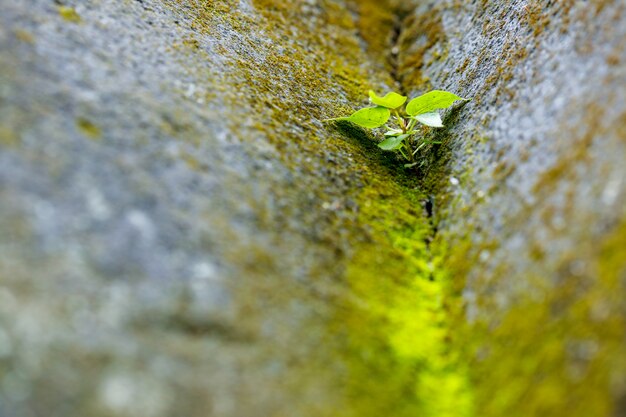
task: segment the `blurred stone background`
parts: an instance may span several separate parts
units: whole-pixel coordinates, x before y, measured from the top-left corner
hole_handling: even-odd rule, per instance
[[[620,416],[626,413],[626,310],[622,301],[626,279],[626,10],[622,1],[451,1],[379,2],[372,0],[82,0],[0,0],[0,416],[439,416]],[[430,133],[444,144],[433,149],[420,173],[403,170],[393,155],[379,152],[371,135],[359,129],[319,122],[363,106],[369,89],[402,91],[413,96],[434,88],[451,90],[474,101],[445,115],[449,128]],[[432,219],[422,207],[429,197],[435,202]]]

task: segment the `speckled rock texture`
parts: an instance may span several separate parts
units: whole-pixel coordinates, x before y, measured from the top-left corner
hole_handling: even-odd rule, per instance
[[[444,263],[463,302],[457,308],[456,344],[465,356],[474,385],[475,413],[481,417],[522,416],[622,416],[626,414],[626,135],[626,4],[622,1],[425,1],[405,18],[401,38],[399,77],[407,91],[420,92],[432,88],[448,89],[474,101],[447,116],[451,128],[436,134],[444,142],[433,155],[426,171],[425,185],[436,196],[437,244],[446,253]]]
[[[392,410],[396,416],[411,415],[420,405],[414,394],[416,361],[426,363],[404,347],[402,357],[396,356],[410,323],[389,306],[414,297],[413,278],[425,270],[426,247],[423,236],[427,231],[414,179],[397,166],[393,158],[378,151],[367,132],[344,125],[323,124],[320,119],[342,115],[364,104],[368,88],[387,89],[395,85],[385,65],[369,57],[385,53],[370,46],[359,33],[364,13],[380,22],[392,22],[391,10],[374,2],[246,0],[67,0],[0,1],[0,417],[140,416],[151,417],[378,416]],[[440,305],[437,297],[428,298],[425,324]],[[384,44],[392,30],[369,28],[372,35]]]
[[[488,1],[453,0],[406,2],[363,0],[0,0],[0,417],[280,417],[566,417],[616,417],[626,415],[626,49],[626,7],[623,1]],[[369,88],[417,94],[433,88],[450,90],[474,100],[445,114],[447,128],[427,133],[442,142],[423,157],[419,172],[404,170],[393,155],[377,150],[371,134],[347,125],[320,122],[363,106]]]

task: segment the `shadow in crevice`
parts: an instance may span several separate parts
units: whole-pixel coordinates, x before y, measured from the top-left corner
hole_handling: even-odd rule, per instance
[[[332,128],[342,134],[342,135],[347,141],[353,145],[362,146],[369,149],[370,148],[376,147],[375,143],[370,133],[362,128],[355,125],[350,122],[343,120],[338,120],[333,123]]]
[[[420,178],[427,180],[432,174],[441,175],[449,170],[449,163],[452,156],[451,142],[454,137],[453,131],[461,117],[461,113],[467,102],[463,103],[454,107],[443,115],[443,128],[431,129],[425,137],[427,141],[440,142],[440,144],[434,144],[422,154],[421,159]],[[431,189],[427,192],[436,194],[438,190]],[[432,181],[424,181],[430,183]]]
[[[407,185],[407,181],[414,182],[416,179],[407,178],[406,171],[403,167],[403,163],[395,153],[381,150],[377,145],[378,142],[370,132],[347,121],[336,121],[333,127],[336,131],[340,133],[345,141],[356,147],[361,148],[365,157],[374,164],[378,165],[384,169],[386,174],[396,181],[403,185]]]
[[[419,187],[423,195],[428,196],[437,195],[439,190],[437,185],[439,181],[430,181],[432,175],[445,176],[448,171],[452,154],[451,144],[456,134],[452,133],[461,118],[461,111],[467,103],[463,103],[454,107],[443,115],[444,128],[430,129],[425,133],[424,140],[442,143],[431,145],[424,150],[419,157],[419,165],[412,168],[404,168],[406,162],[395,152],[382,151],[377,145],[378,141],[369,131],[346,121],[336,121],[330,128],[340,133],[342,138],[353,146],[362,150],[362,154],[373,164],[383,169],[384,174],[400,185],[414,189]]]

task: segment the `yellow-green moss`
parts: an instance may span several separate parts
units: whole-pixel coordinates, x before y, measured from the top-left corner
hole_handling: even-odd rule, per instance
[[[446,267],[435,270],[451,275],[448,296],[450,339],[451,349],[459,355],[459,361],[467,366],[476,415],[487,417],[514,416],[524,417],[554,415],[611,417],[623,411],[623,405],[614,403],[626,390],[626,350],[623,345],[626,335],[626,322],[621,305],[626,267],[623,249],[626,245],[626,223],[622,221],[601,237],[591,241],[581,241],[575,250],[549,257],[541,242],[534,242],[528,252],[533,261],[550,266],[517,272],[506,259],[485,269],[483,255],[496,252],[500,244],[496,241],[489,241],[477,227],[468,222],[465,236],[439,235],[430,247],[433,253]],[[585,131],[577,133],[583,137],[575,143],[564,162],[547,171],[536,190],[538,197],[551,193],[561,181],[572,179],[574,167],[589,159],[590,136]],[[470,288],[479,297],[472,301],[474,313],[468,322],[467,307],[459,298],[460,293]],[[562,232],[550,229],[551,219],[556,215],[554,206],[546,206],[539,214],[548,234]],[[572,219],[575,211],[574,194],[564,193],[567,209],[562,215]],[[445,170],[441,166],[429,181],[439,193],[447,187],[436,188]],[[454,207],[455,201],[448,197],[446,205],[458,213],[462,208]],[[518,215],[524,219],[539,208],[530,206],[529,213]],[[508,287],[523,285],[527,288],[519,293]],[[500,176],[508,172],[508,165],[502,165]],[[506,293],[512,298],[505,303],[500,297]],[[472,210],[480,210],[480,203],[474,203]],[[594,119],[596,110],[592,108],[590,118]],[[547,271],[548,277],[534,271]],[[472,277],[471,282],[466,282],[465,277]]]
[[[481,382],[473,386],[478,415],[488,417],[561,415],[610,417],[615,413],[611,388],[626,371],[626,353],[623,346],[626,324],[621,312],[621,295],[624,290],[621,279],[626,271],[626,261],[623,257],[623,249],[626,245],[626,224],[622,224],[599,245],[591,255],[592,263],[583,275],[572,275],[568,263],[576,260],[574,253],[571,259],[562,259],[564,276],[558,288],[553,287],[542,277],[524,277],[526,282],[535,286],[532,297],[519,298],[503,312],[486,296],[481,302],[481,308],[493,311],[493,319],[484,316],[472,323],[465,322],[462,309],[458,311],[455,348],[464,354],[463,362],[468,364],[472,380]],[[467,255],[476,252],[475,248],[468,246],[455,246],[455,254],[451,260],[456,271],[470,270],[477,258]],[[505,270],[494,271],[492,278],[502,277]],[[581,281],[586,281],[585,290],[581,292]]]
[[[32,44],[35,43],[35,38],[33,34],[28,31],[21,29],[16,29],[14,32],[15,37],[19,40],[23,42],[28,44]]]
[[[182,45],[193,50],[199,50],[200,48],[200,44],[198,40],[193,36],[188,36],[182,40],[181,45]]]
[[[99,127],[89,120],[83,117],[76,119],[76,125],[80,132],[84,135],[90,139],[96,140],[101,138],[102,133]]]
[[[626,227],[623,221],[616,225],[609,220],[586,219],[576,203],[581,198],[572,184],[580,183],[597,165],[595,143],[597,138],[620,137],[622,123],[614,122],[609,128],[597,122],[607,110],[585,103],[589,116],[571,127],[572,132],[559,134],[571,139],[553,166],[543,168],[532,191],[536,204],[527,207],[520,201],[516,219],[504,219],[505,227],[489,237],[474,221],[486,221],[479,210],[492,210],[479,199],[447,194],[450,165],[446,142],[430,156],[421,186],[424,191],[436,195],[440,218],[450,220],[465,231],[441,231],[430,246],[433,258],[441,260],[442,267],[434,270],[448,277],[449,285],[445,288],[450,350],[458,355],[458,363],[465,365],[474,403],[475,414],[484,417],[594,416],[607,417],[624,414],[626,393],[626,330],[624,310],[619,301],[624,293]],[[501,4],[481,1],[474,19],[482,22],[483,35],[491,40],[501,28],[501,22],[517,19],[528,28],[517,37],[502,43],[502,51],[494,55],[493,48],[483,48],[474,58],[448,65],[438,60],[438,68],[455,68],[463,76],[458,87],[479,87],[473,104],[479,105],[485,100],[494,100],[493,105],[512,99],[516,92],[508,87],[519,72],[516,68],[525,63],[547,31],[547,24],[558,24],[564,31],[572,18],[590,19],[606,10],[605,1],[591,2],[590,7],[575,11],[571,0],[547,5],[532,0],[513,17],[504,15],[515,12]],[[489,195],[518,170],[515,163],[494,152],[493,179],[490,190],[481,190],[481,195]],[[409,88],[422,88],[424,81],[420,71],[430,65],[418,54],[411,62],[416,74],[404,79],[410,81]],[[458,174],[464,192],[473,191],[471,147],[464,147],[466,173]],[[506,251],[499,246],[511,238],[508,234],[520,236],[528,246],[519,251]],[[480,146],[481,128],[490,124],[490,118],[479,121],[475,133],[466,132],[462,140]],[[610,230],[579,231],[585,219],[595,226],[602,224]],[[561,217],[573,231],[564,232],[553,224],[556,217]],[[441,48],[446,42],[442,35],[429,49]],[[608,65],[615,65],[618,61],[615,54],[607,56]],[[522,150],[519,158],[522,162],[529,157],[529,151]],[[557,193],[559,203],[547,204]],[[564,250],[573,238],[579,242]],[[422,18],[436,22],[437,15]],[[421,22],[416,28],[429,26]],[[430,56],[428,50],[420,55]],[[445,7],[456,7],[450,2]]]
[[[76,11],[74,8],[67,6],[59,6],[58,8],[58,12],[61,17],[65,20],[69,22],[76,23],[80,23],[82,20],[80,16]]]
[[[12,147],[17,146],[20,142],[19,137],[15,131],[6,127],[0,126],[0,144],[6,147]]]
[[[450,343],[450,330],[446,303],[449,283],[438,259],[433,259],[427,242],[432,232],[431,227],[424,215],[416,192],[399,187],[389,188],[388,184],[373,179],[371,185],[383,187],[384,199],[374,188],[362,191],[359,220],[372,226],[372,240],[359,246],[348,267],[347,279],[358,298],[337,317],[337,326],[349,326],[354,349],[348,358],[353,375],[351,388],[360,402],[354,406],[359,415],[376,415],[452,417],[472,416],[473,402],[467,371]],[[382,394],[372,397],[367,391]]]
[[[254,0],[252,4],[262,17],[231,10],[225,0],[197,6],[193,25],[198,36],[211,35],[213,47],[222,53],[228,69],[218,75],[232,88],[219,96],[224,105],[233,110],[233,132],[242,119],[235,115],[238,109],[245,108],[245,122],[272,144],[282,165],[301,176],[322,207],[329,207],[323,220],[332,226],[332,234],[317,236],[321,244],[346,255],[338,258],[344,271],[339,284],[348,288],[335,307],[327,332],[345,371],[339,384],[344,391],[344,405],[327,411],[321,403],[317,414],[350,417],[406,416],[471,417],[472,399],[467,370],[451,347],[446,305],[444,297],[448,283],[433,262],[427,242],[432,231],[421,207],[422,196],[413,173],[402,169],[398,162],[385,159],[366,132],[353,127],[318,124],[317,120],[343,114],[366,103],[368,89],[393,82],[386,68],[376,70],[364,65],[365,55],[360,42],[353,35],[358,28],[370,42],[368,53],[382,55],[388,52],[387,40],[393,20],[390,11],[372,1],[355,3],[359,18],[355,24],[347,10],[338,10],[335,2],[324,2],[326,12],[317,17],[314,26],[294,15],[305,3],[280,0]],[[260,46],[254,36],[241,36],[237,55],[219,47],[219,34],[214,33],[216,26],[244,33],[271,33],[270,41]],[[325,186],[336,179],[350,181],[342,198],[354,202],[353,214],[347,213],[345,208],[335,211],[332,203],[321,203],[327,198]],[[264,262],[271,262],[261,249],[250,248],[250,273],[258,273]],[[332,154],[340,161],[331,164],[324,159]],[[298,31],[297,42],[289,35],[296,25]],[[241,50],[266,52],[243,56]],[[349,243],[347,250],[340,244],[342,240]],[[329,271],[319,271],[321,280]],[[221,84],[212,77],[211,84]],[[250,139],[242,135],[244,144]]]

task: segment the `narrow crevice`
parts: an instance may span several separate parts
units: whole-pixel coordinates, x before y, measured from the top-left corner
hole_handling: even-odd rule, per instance
[[[428,261],[431,266],[431,270],[429,274],[429,281],[435,281],[435,275],[432,266],[434,262],[434,258],[431,246],[436,237],[438,230],[436,219],[434,214],[435,210],[435,196],[429,195],[423,202],[424,211],[428,222],[429,227],[429,231],[424,238],[424,242],[426,246],[426,250]]]
[[[391,29],[389,54],[388,58],[391,77],[394,81],[398,92],[403,95],[408,96],[409,90],[404,83],[401,74],[401,69],[403,32],[406,26],[406,22],[410,12],[402,7],[398,7],[395,11],[394,16],[394,23]],[[429,194],[426,199],[422,201],[424,212],[428,222],[429,228],[429,233],[423,238],[425,243],[428,256],[428,261],[431,265],[434,260],[431,249],[431,243],[435,240],[438,230],[435,214],[435,196]],[[435,279],[434,271],[429,274],[430,281]],[[415,175],[421,176],[418,170]]]
[[[398,92],[403,95],[406,95],[406,90],[400,75],[400,65],[402,32],[403,32],[404,23],[408,13],[401,9],[397,9],[395,13],[393,25],[390,38],[390,46],[388,58],[390,69],[390,74],[396,85]]]

